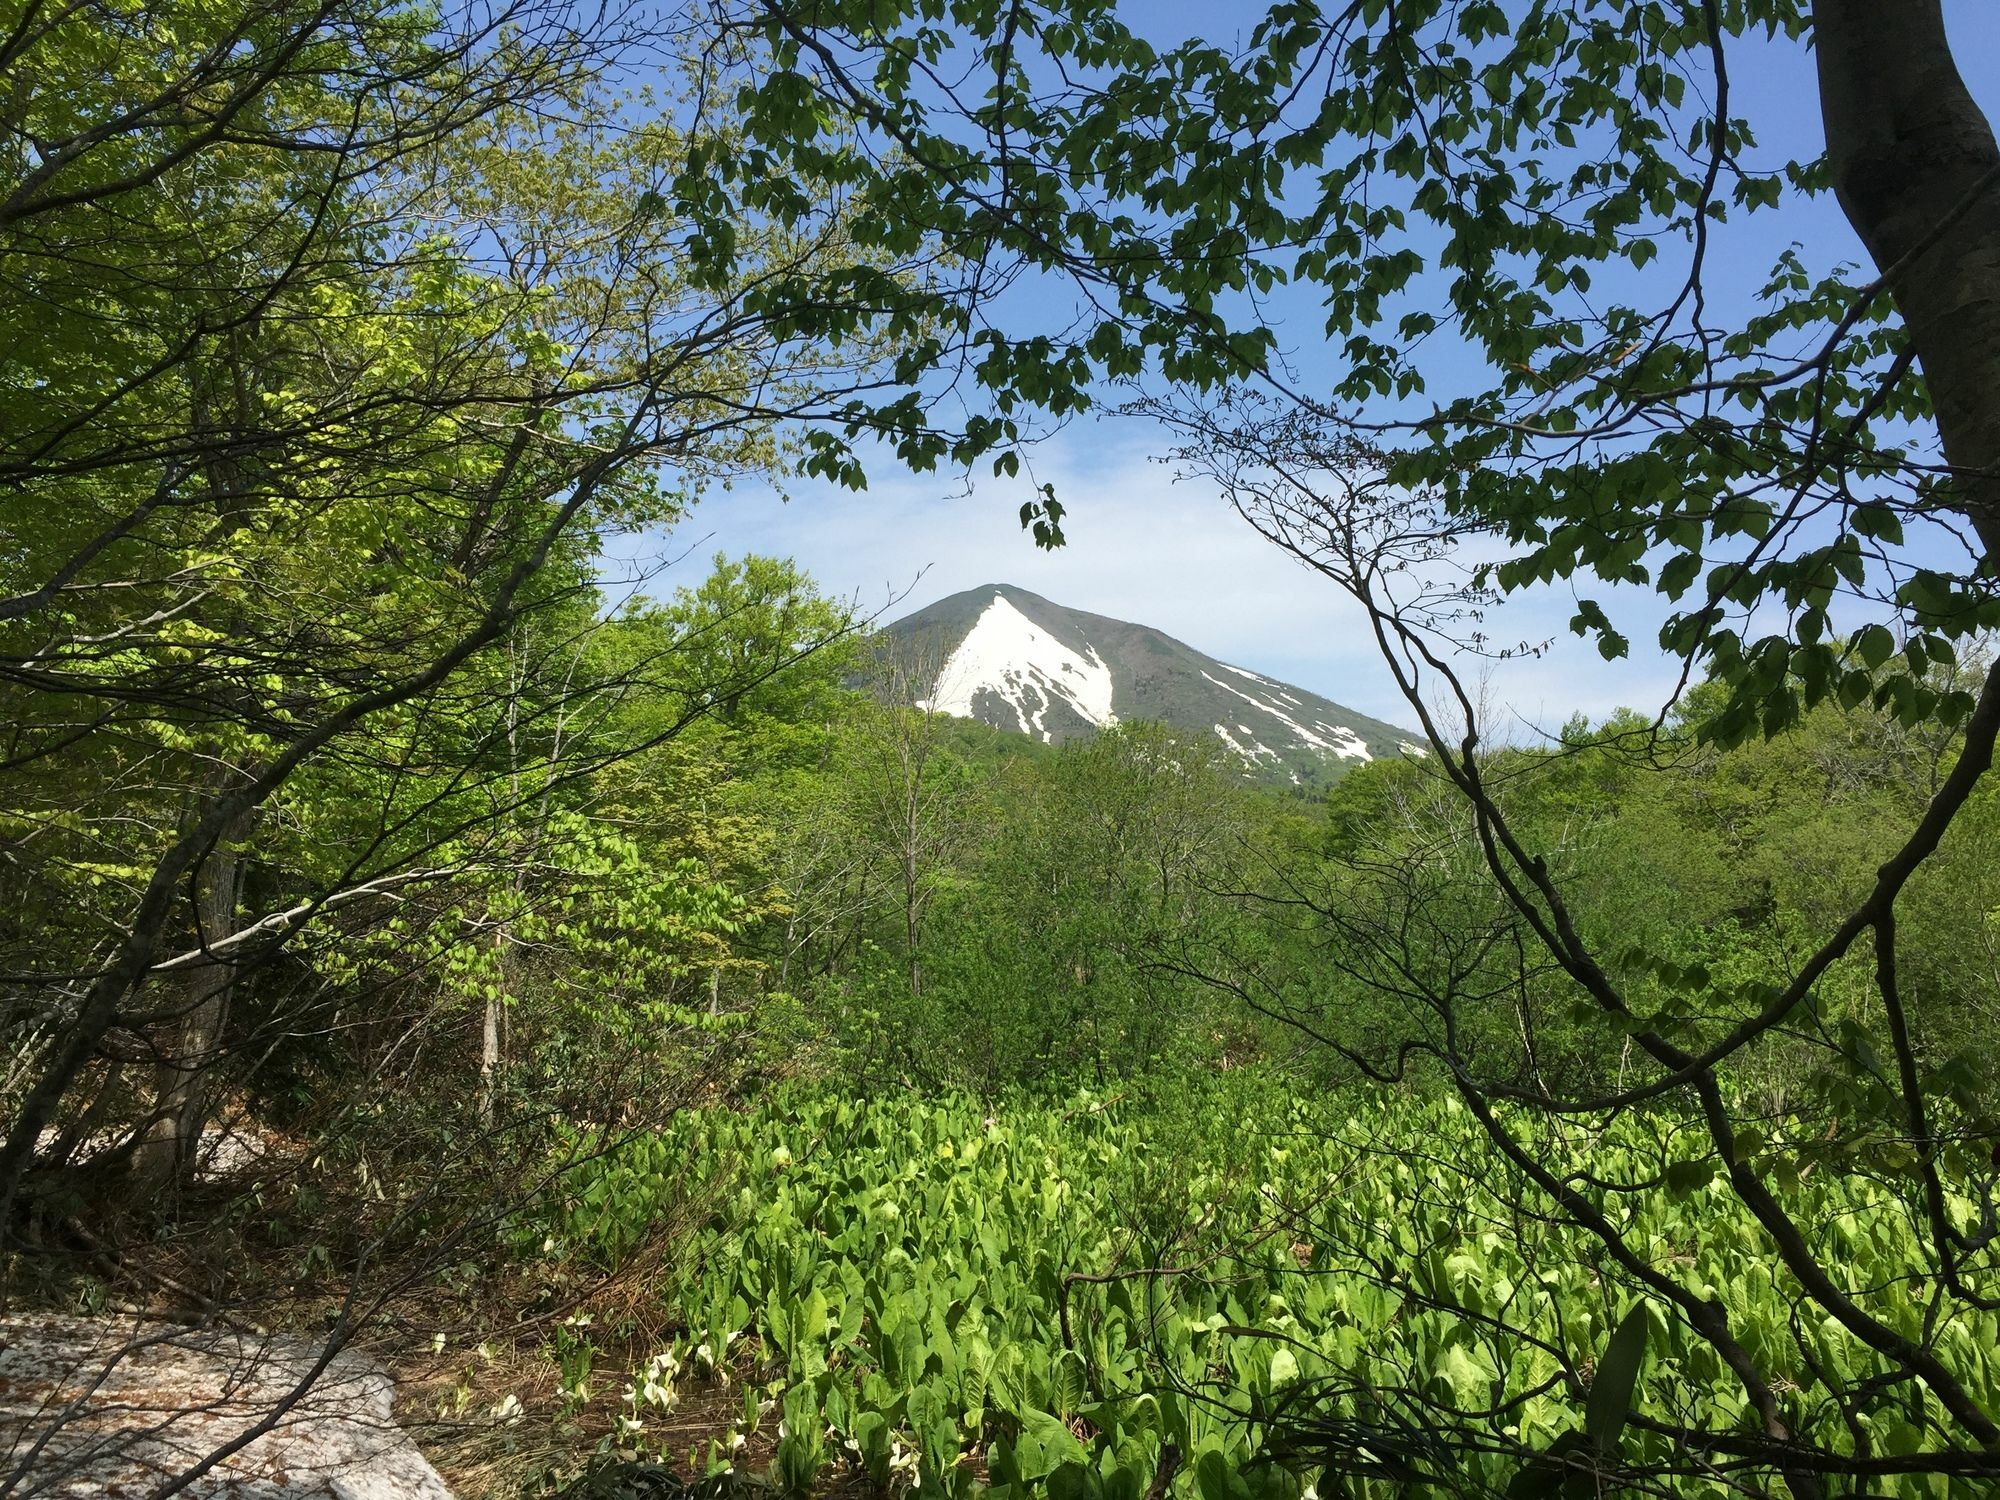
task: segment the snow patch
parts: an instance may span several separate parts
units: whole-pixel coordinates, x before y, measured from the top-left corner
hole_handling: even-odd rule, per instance
[[[1205,679],[1273,717],[1290,729],[1299,742],[1343,758],[1357,758],[1365,761],[1372,758],[1360,736],[1351,729],[1316,721],[1316,729],[1309,729],[1273,703],[1262,701],[1203,670],[1201,674]],[[1235,668],[1226,669],[1246,677],[1253,676]]]
[[[1217,723],[1213,726],[1215,731],[1232,752],[1248,764],[1255,765],[1260,759],[1279,760],[1278,753],[1258,742],[1249,727],[1239,723],[1235,727],[1249,742],[1247,747],[1237,739],[1228,726],[1222,723]]]
[[[1043,720],[1057,701],[1065,704],[1086,722],[1099,728],[1113,724],[1111,670],[1092,647],[1082,656],[1061,643],[997,593],[945,663],[932,697],[919,706],[958,717],[974,718],[974,703],[982,693],[992,693],[1011,706],[1023,731],[1048,743],[1053,735]]]
[[[1365,761],[1373,758],[1361,737],[1353,730],[1345,726],[1330,725],[1322,721],[1316,721],[1316,726],[1320,731],[1332,736],[1341,747],[1336,749],[1335,753],[1348,758],[1358,758]]]

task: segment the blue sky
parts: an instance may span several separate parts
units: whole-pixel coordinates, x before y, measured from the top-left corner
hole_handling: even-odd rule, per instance
[[[1265,543],[1207,487],[1181,482],[1152,456],[1169,446],[1163,434],[1140,419],[1106,416],[1072,425],[1044,442],[1033,455],[1033,472],[1011,481],[975,476],[968,490],[951,476],[910,476],[885,463],[873,466],[869,491],[856,495],[823,484],[794,483],[788,503],[761,484],[712,494],[673,532],[643,539],[644,567],[680,557],[651,588],[696,580],[712,552],[793,556],[828,589],[890,618],[959,590],[996,582],[1014,583],[1070,606],[1158,626],[1201,650],[1397,722],[1411,720],[1359,626],[1358,613],[1336,590]],[[1663,611],[1652,597],[1628,596],[1614,617],[1635,643],[1630,659],[1609,664],[1564,628],[1574,601],[1565,589],[1510,601],[1490,632],[1508,640],[1553,640],[1547,655],[1474,669],[1521,734],[1555,726],[1575,710],[1598,716],[1616,706],[1658,704],[1673,679],[1672,667],[1649,644]],[[1732,62],[1738,109],[1752,120],[1766,161],[1816,153],[1821,135],[1809,53],[1783,41],[1741,52]],[[1760,282],[1778,248],[1798,240],[1821,268],[1863,253],[1829,197],[1756,217],[1726,241],[1722,278],[1741,288]],[[1960,67],[1991,117],[2000,119],[2000,5],[1990,0],[1946,0],[1947,19]],[[1052,482],[1068,507],[1068,546],[1054,553],[1039,552],[1017,526],[1015,511],[1040,482]],[[1282,338],[1308,383],[1316,372],[1317,314],[1302,306],[1283,310]],[[1149,6],[1148,22],[1165,34],[1217,13],[1215,6]]]

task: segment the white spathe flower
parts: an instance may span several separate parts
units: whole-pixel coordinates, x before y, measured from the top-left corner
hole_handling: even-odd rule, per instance
[[[631,1385],[627,1386],[624,1393],[625,1402],[636,1409],[643,1406],[651,1406],[663,1411],[672,1411],[681,1399],[674,1380],[682,1367],[677,1355],[669,1348],[650,1357]]]
[[[490,1409],[490,1417],[496,1424],[513,1425],[519,1423],[524,1413],[522,1404],[514,1393],[508,1393]]]

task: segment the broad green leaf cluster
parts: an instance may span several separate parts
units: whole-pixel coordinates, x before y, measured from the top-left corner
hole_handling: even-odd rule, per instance
[[[546,1235],[549,1254],[615,1260],[691,1182],[713,1182],[714,1210],[672,1292],[691,1380],[745,1382],[743,1432],[775,1433],[775,1477],[803,1493],[848,1470],[926,1493],[1139,1497],[1170,1464],[1173,1492],[1213,1500],[1296,1495],[1555,1494],[1599,1458],[1637,1469],[1676,1460],[1676,1433],[1753,1434],[1755,1419],[1710,1347],[1536,1200],[1462,1107],[1449,1099],[1344,1092],[1309,1103],[1253,1072],[1159,1096],[1081,1094],[1065,1104],[787,1093],[746,1112],[699,1110],[572,1173]],[[1579,1173],[1667,1173],[1673,1190],[1632,1197],[1585,1185],[1650,1260],[1717,1302],[1784,1393],[1784,1412],[1801,1436],[1852,1455],[1917,1447],[1937,1413],[1911,1397],[1875,1402],[1851,1425],[1838,1408],[1884,1370],[1880,1359],[1823,1314],[1800,1328],[1798,1302],[1754,1221],[1709,1174],[1676,1170],[1685,1141],[1671,1119],[1629,1115],[1573,1159],[1555,1135],[1536,1143]],[[1788,1189],[1845,1285],[1911,1337],[1928,1339],[1973,1391],[2000,1391],[2000,1318],[1988,1310],[1928,1329],[1920,1263],[1893,1195],[1824,1171]],[[1681,1478],[1676,1495],[1733,1495],[1720,1471],[1711,1482]],[[1899,1494],[1976,1494],[1932,1477]],[[644,1426],[627,1424],[621,1442],[646,1447]],[[1490,1428],[1490,1444],[1450,1441]]]

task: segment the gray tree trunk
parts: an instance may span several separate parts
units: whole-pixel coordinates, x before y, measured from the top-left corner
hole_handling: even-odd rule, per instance
[[[493,939],[496,952],[497,992],[486,997],[483,1009],[479,1077],[480,1081],[479,1104],[481,1123],[490,1128],[496,1123],[498,1104],[498,1074],[505,1060],[503,1031],[504,1011],[508,991],[507,976],[508,931],[503,924],[496,932]]]
[[[186,1182],[195,1171],[212,1104],[212,1076],[221,1055],[236,967],[230,956],[218,955],[195,966],[188,979],[185,1002],[155,1065],[154,1104],[149,1125],[133,1159],[134,1173],[154,1193]],[[236,844],[243,830],[239,821],[216,844],[202,864],[197,878],[196,917],[200,942],[209,949],[235,934],[242,861]]]
[[[1885,278],[1928,384],[1946,458],[1956,471],[1959,505],[1976,529],[1989,566],[2000,560],[2000,151],[1990,124],[1969,92],[1949,49],[1939,0],[1817,0],[1814,25],[1823,120],[1837,199]]]

